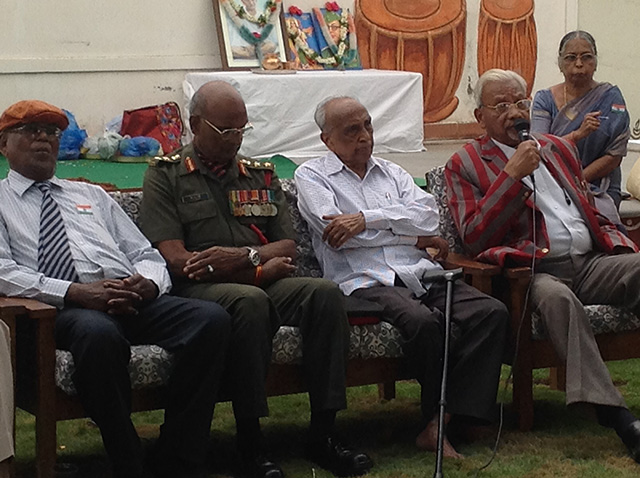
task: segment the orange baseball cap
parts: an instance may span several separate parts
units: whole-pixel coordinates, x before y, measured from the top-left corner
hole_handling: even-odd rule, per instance
[[[60,108],[39,100],[23,100],[12,105],[5,110],[0,117],[0,131],[16,126],[34,123],[47,123],[54,124],[62,130],[66,129],[69,123],[66,114]]]

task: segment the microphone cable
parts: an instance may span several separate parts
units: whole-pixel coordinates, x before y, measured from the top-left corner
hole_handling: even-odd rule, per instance
[[[531,290],[535,272],[537,234],[536,207],[536,197],[537,193],[534,174],[533,171],[530,175],[533,188],[532,227],[532,235],[533,251],[530,268],[530,280],[526,290],[522,312],[516,333],[514,352],[511,369],[505,381],[502,391],[502,399],[499,406],[499,423],[496,438],[491,455],[485,464],[471,471],[469,475],[473,474],[474,478],[478,478],[481,472],[489,467],[496,457],[502,434],[504,422],[504,407],[508,386],[512,383],[513,377],[513,371],[516,366],[519,353],[521,332],[525,316],[528,308]],[[538,141],[534,137],[529,137],[534,140],[539,152],[541,147]]]

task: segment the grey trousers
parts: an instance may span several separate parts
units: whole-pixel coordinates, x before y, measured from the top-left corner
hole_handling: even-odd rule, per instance
[[[232,316],[232,334],[227,363],[235,418],[252,418],[269,415],[265,390],[265,379],[271,359],[273,336],[281,325],[299,326],[303,341],[303,372],[308,389],[312,411],[346,409],[346,367],[349,342],[349,325],[344,306],[344,296],[333,282],[323,279],[301,277],[281,279],[263,289],[256,286],[232,283],[176,283],[172,293],[186,297],[215,301],[226,309]]]
[[[14,455],[13,442],[13,421],[14,417],[13,394],[13,378],[11,368],[10,345],[9,329],[4,322],[0,321],[0,462]]]
[[[447,393],[447,413],[491,421],[494,417],[497,390],[509,321],[508,311],[502,303],[461,281],[455,281],[452,303],[452,332]],[[440,392],[444,339],[444,320],[446,289],[445,284],[433,284],[426,295],[418,298],[408,288],[383,286],[355,290],[352,296],[376,302],[384,306],[384,319],[399,329],[404,337],[403,349],[412,374],[421,384],[421,406],[425,421],[429,421],[435,414]]]
[[[602,359],[582,305],[608,304],[627,307],[636,314],[640,313],[640,254],[605,255],[601,253],[592,252],[584,255],[540,261],[536,266],[536,272],[531,289],[532,309],[539,313],[556,352],[566,366],[566,404],[582,402],[613,406],[626,407],[624,400],[612,381],[607,368]]]

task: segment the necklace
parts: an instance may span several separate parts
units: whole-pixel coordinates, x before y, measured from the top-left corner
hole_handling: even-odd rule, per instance
[[[271,18],[278,9],[280,0],[268,0],[266,3],[264,12],[256,17],[248,13],[245,7],[237,4],[234,0],[226,0],[229,4],[237,17],[244,19],[261,27],[264,27],[267,23],[271,22]]]
[[[262,44],[269,36],[274,28],[274,24],[278,17],[281,4],[281,0],[268,0],[266,11],[256,19],[253,17],[247,17],[244,7],[237,5],[234,0],[220,0],[228,16],[236,27],[242,39],[255,47],[255,53],[260,65],[262,64]],[[253,32],[243,23],[243,19],[259,25],[263,29],[259,32]]]

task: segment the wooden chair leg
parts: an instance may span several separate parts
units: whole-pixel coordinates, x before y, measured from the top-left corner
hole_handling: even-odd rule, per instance
[[[533,408],[533,376],[531,368],[519,366],[514,370],[513,383],[513,404],[517,417],[518,428],[522,431],[529,431],[533,426],[534,411]]]
[[[37,327],[36,357],[38,374],[37,381],[36,420],[36,448],[37,478],[54,478],[54,470],[56,462],[57,446],[56,398],[55,371],[55,347],[53,321],[47,321],[39,320]]]
[[[379,398],[382,400],[393,400],[396,396],[396,392],[395,381],[390,381],[392,382],[379,383],[378,386]]]
[[[566,391],[566,368],[563,366],[559,366],[557,367],[551,367],[549,370],[549,381],[551,389],[555,390]]]
[[[37,478],[54,478],[54,470],[56,462],[57,444],[56,422],[54,417],[46,415],[36,417],[36,458]]]

